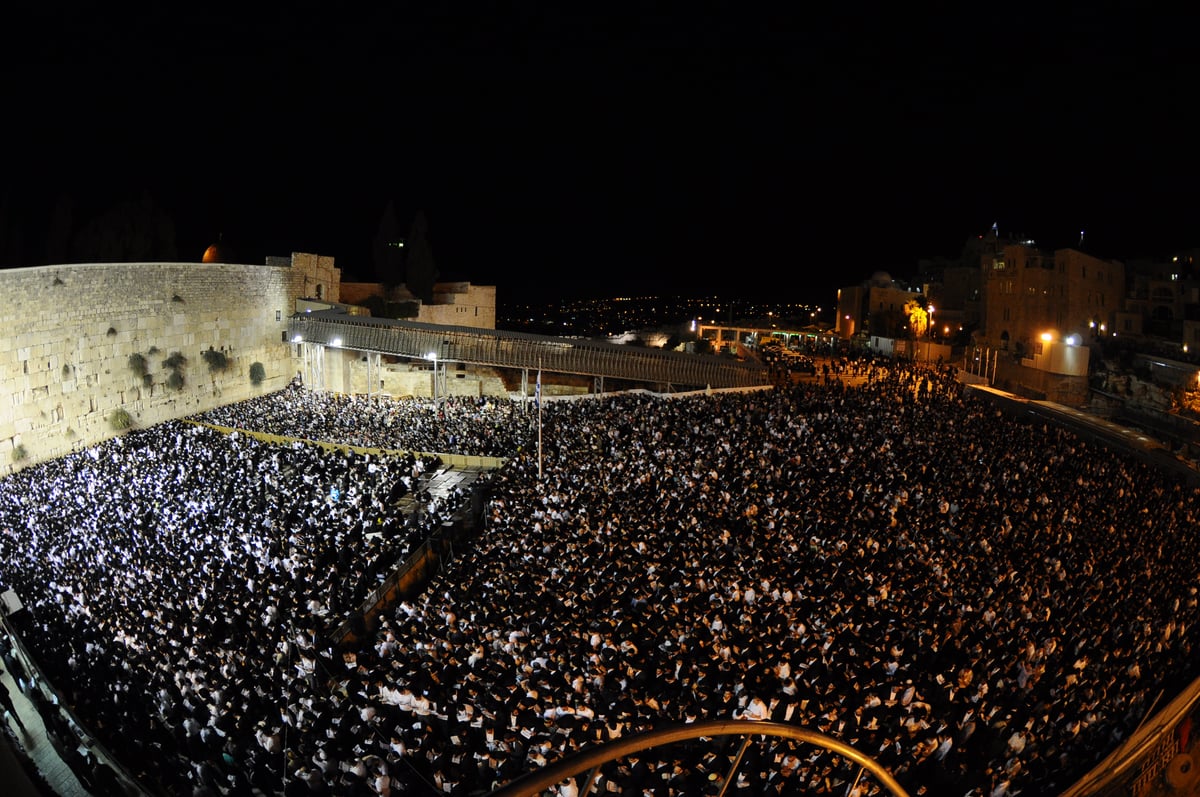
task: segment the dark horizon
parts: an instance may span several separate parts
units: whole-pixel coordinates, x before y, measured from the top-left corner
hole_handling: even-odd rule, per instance
[[[436,9],[371,9],[354,18],[261,15],[122,18],[119,10],[85,11],[64,22],[37,11],[3,58],[3,82],[15,109],[11,163],[0,191],[0,266],[49,263],[45,238],[58,197],[74,197],[76,231],[103,210],[147,196],[174,221],[178,259],[196,260],[217,240],[251,264],[301,251],[333,256],[348,279],[372,279],[372,243],[389,201],[404,232],[418,210],[425,213],[439,278],[497,285],[500,301],[665,293],[820,300],[879,271],[913,276],[920,258],[958,257],[964,241],[997,225],[1050,248],[1078,245],[1100,257],[1129,260],[1198,246],[1197,149],[1191,139],[1195,65],[1184,61],[1186,27],[1160,14],[1154,22],[1095,8],[1084,13],[1038,9],[1035,26],[1012,7],[1004,17],[951,8],[928,20],[904,10],[773,10],[758,16],[717,6],[690,13],[593,14],[518,6],[463,17]]]

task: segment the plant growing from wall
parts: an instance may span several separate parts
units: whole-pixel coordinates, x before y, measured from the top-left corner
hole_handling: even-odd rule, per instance
[[[210,373],[213,373],[225,371],[229,365],[228,358],[224,352],[216,350],[210,346],[208,350],[202,352],[202,357],[208,366]]]
[[[165,383],[174,390],[181,390],[185,383],[183,372],[183,368],[187,365],[187,358],[178,352],[174,352],[162,362],[163,367],[167,369],[171,372]]]
[[[260,362],[253,362],[249,369],[249,376],[251,383],[255,386],[259,386],[265,379],[266,375],[264,365]]]
[[[12,462],[18,462],[23,461],[28,458],[28,454],[27,450],[23,444],[19,444],[14,447],[12,455]]]
[[[147,376],[149,371],[149,365],[146,357],[139,353],[135,352],[128,357],[128,367],[136,376],[141,377]]]
[[[133,419],[129,412],[122,408],[116,408],[110,415],[108,419],[111,427],[116,431],[123,431],[127,430],[133,426]]]
[[[114,336],[118,333],[115,328],[110,326],[105,334],[110,337]]]

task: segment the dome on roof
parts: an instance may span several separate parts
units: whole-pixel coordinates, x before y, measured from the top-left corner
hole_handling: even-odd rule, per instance
[[[224,247],[218,243],[214,243],[207,248],[204,253],[202,259],[202,263],[222,263],[227,262],[227,253]]]
[[[874,286],[885,287],[890,286],[893,282],[893,280],[889,273],[885,271],[876,271],[869,280],[869,283]]]
[[[223,241],[223,234],[219,234],[217,242],[214,243],[205,250],[202,260],[205,263],[235,263],[237,255],[229,245]]]

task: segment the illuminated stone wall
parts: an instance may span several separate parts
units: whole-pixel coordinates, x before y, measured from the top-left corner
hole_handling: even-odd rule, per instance
[[[142,428],[277,389],[296,375],[292,347],[282,339],[297,297],[314,294],[319,284],[322,296],[337,301],[340,274],[332,258],[299,253],[290,258],[271,258],[266,265],[177,263],[81,264],[0,270],[0,293],[8,300],[0,306],[0,472],[59,456],[115,435],[113,415],[122,409]],[[210,348],[223,354],[228,364],[224,371],[211,372],[203,353]],[[187,361],[176,378],[164,362],[177,351]],[[249,378],[250,365],[261,361],[267,378],[256,387]],[[142,355],[148,370],[145,378],[130,368],[131,355]]]

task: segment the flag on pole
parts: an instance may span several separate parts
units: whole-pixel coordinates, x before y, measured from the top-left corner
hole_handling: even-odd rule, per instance
[[[536,380],[535,393],[535,409],[541,410],[540,409],[541,381],[541,370],[539,369]]]

